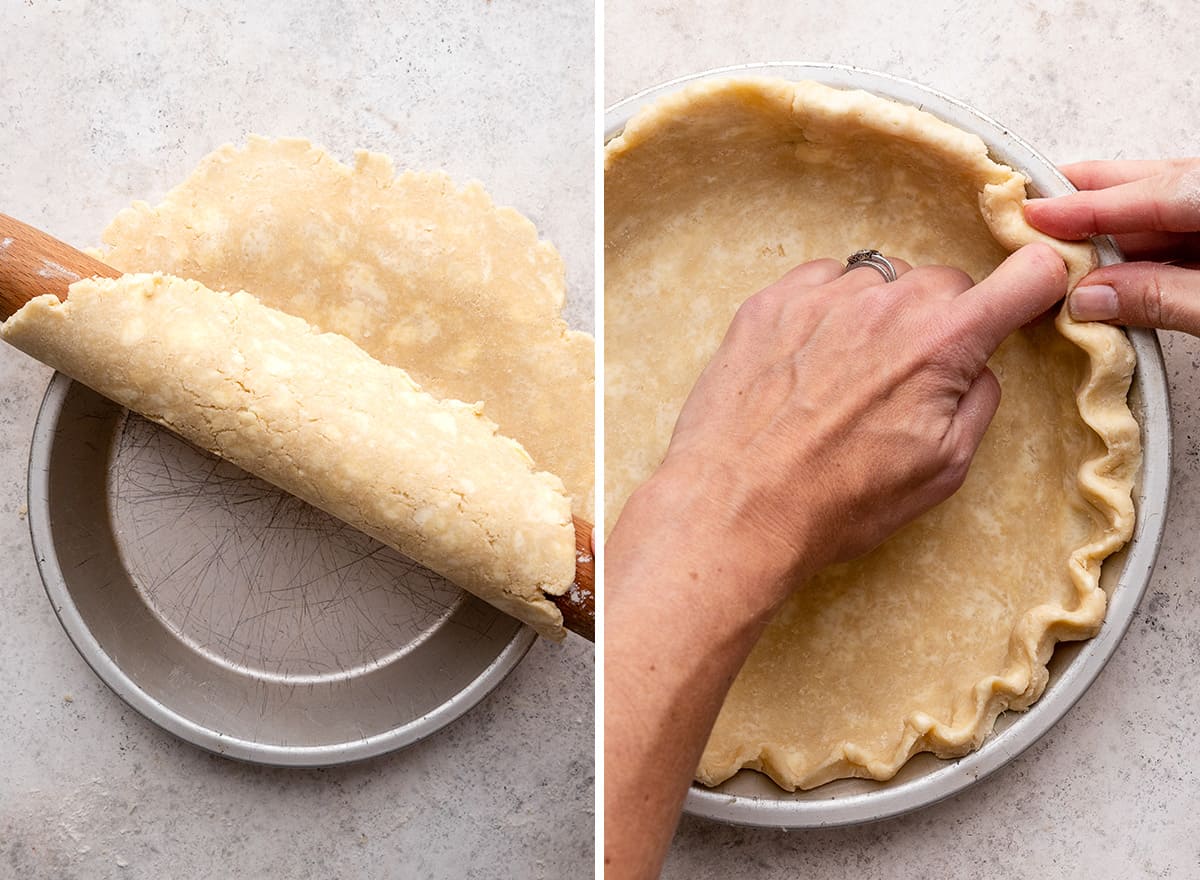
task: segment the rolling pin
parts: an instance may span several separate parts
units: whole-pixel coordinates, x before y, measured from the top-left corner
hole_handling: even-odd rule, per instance
[[[123,273],[43,232],[0,213],[0,321],[6,321],[32,298],[51,293],[61,301],[67,300],[69,285],[83,278],[95,277],[118,278]],[[561,596],[546,596],[561,611],[565,628],[594,642],[594,563],[591,543],[592,525],[575,516],[576,562],[574,584]]]

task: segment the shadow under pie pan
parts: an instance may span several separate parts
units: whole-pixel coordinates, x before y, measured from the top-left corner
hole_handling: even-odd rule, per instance
[[[173,435],[58,373],[50,384],[37,419],[29,468],[29,518],[36,557],[48,595],[70,639],[99,677],[128,704],[171,733],[220,755],[270,765],[325,766],[371,757],[411,744],[453,721],[482,699],[515,667],[537,638],[534,631],[341,522]]]
[[[1162,354],[1154,331],[1132,329],[1127,331],[1138,361],[1128,401],[1142,432],[1143,462],[1133,493],[1138,515],[1132,539],[1124,549],[1104,562],[1101,584],[1108,596],[1108,611],[1100,633],[1088,641],[1059,643],[1048,666],[1050,677],[1043,696],[1026,711],[1001,713],[993,732],[976,752],[948,761],[923,752],[907,762],[890,781],[841,779],[807,791],[786,792],[761,773],[746,769],[712,789],[694,783],[683,806],[687,813],[735,824],[792,828],[840,826],[875,821],[927,806],[959,792],[1003,766],[1032,745],[1065,715],[1100,673],[1126,631],[1150,579],[1162,537],[1169,491],[1171,440],[1168,392]],[[920,108],[983,139],[994,159],[1027,174],[1032,196],[1056,196],[1073,190],[1051,162],[1003,126],[961,102],[909,81],[848,66],[801,63],[771,63],[735,66],[692,75],[643,91],[609,108],[605,119],[606,140],[618,136],[637,111],[699,80],[735,77],[772,77],[795,81],[811,80],[836,88],[857,89]],[[1110,239],[1095,240],[1103,264],[1119,262],[1122,255]]]

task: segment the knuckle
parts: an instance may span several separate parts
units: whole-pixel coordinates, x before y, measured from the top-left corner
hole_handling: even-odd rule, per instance
[[[948,470],[959,479],[959,483],[965,476],[974,458],[975,448],[971,443],[961,441],[952,445],[948,458]]]
[[[968,471],[966,467],[955,467],[947,467],[942,480],[941,485],[943,499],[948,498],[958,492],[962,487],[965,482]]]
[[[962,293],[974,286],[975,280],[965,271],[955,267],[941,267],[941,272],[944,277],[944,282],[947,287],[954,289],[958,293]]]
[[[956,296],[968,290],[974,283],[972,278],[964,270],[949,266],[926,266],[912,271],[909,276],[914,276],[913,281],[924,291],[930,293],[941,293],[948,292]]]
[[[767,320],[774,311],[779,297],[775,286],[773,285],[759,291],[748,297],[738,306],[733,320],[733,324],[755,324],[763,320]]]
[[[777,283],[793,290],[816,287],[834,280],[841,274],[843,267],[840,262],[831,258],[823,258],[805,262],[795,266],[784,275]]]
[[[1161,270],[1156,268],[1149,274],[1148,283],[1143,291],[1142,304],[1146,320],[1151,326],[1162,327],[1167,325],[1163,322],[1172,318],[1168,304],[1169,300],[1165,292]]]
[[[1192,160],[1192,162],[1179,168],[1174,175],[1174,192],[1178,200],[1185,206],[1191,209],[1191,213],[1195,214],[1200,205],[1200,160]]]
[[[863,290],[856,295],[850,313],[855,323],[873,333],[890,334],[904,321],[906,312],[905,305],[906,293],[892,284],[874,286]]]
[[[903,296],[903,291],[894,284],[878,284],[866,288],[858,293],[856,307],[874,312],[886,312],[891,310]]]
[[[810,268],[815,271],[829,276],[831,280],[841,275],[845,267],[841,261],[831,258],[821,258],[809,262],[803,265]]]
[[[974,285],[974,280],[961,269],[957,269],[949,265],[938,265],[938,267],[931,267],[932,275],[932,283],[947,291],[951,291],[956,295],[969,291]]]
[[[940,480],[948,491],[947,495],[952,494],[960,488],[965,481],[974,456],[974,450],[968,444],[960,442],[951,445],[946,452],[943,461],[940,476]]]

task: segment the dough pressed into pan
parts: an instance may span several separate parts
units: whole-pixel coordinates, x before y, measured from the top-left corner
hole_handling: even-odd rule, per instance
[[[545,596],[563,594],[574,580],[575,538],[569,500],[558,477],[538,471],[520,444],[500,434],[478,405],[438,399],[423,391],[402,369],[382,364],[340,334],[324,333],[302,320],[266,306],[248,293],[213,292],[199,283],[154,273],[75,282],[65,303],[50,294],[33,299],[1,326],[1,338],[114,400],[358,528],[555,639],[564,636],[561,613]]]
[[[795,592],[765,632],[730,690],[696,774],[698,781],[715,786],[744,767],[763,771],[785,789],[811,788],[840,777],[890,778],[917,751],[955,757],[980,746],[1002,710],[1028,708],[1046,688],[1048,660],[1057,641],[1091,637],[1102,624],[1107,597],[1098,582],[1102,561],[1129,540],[1135,518],[1130,489],[1140,462],[1140,432],[1125,400],[1135,360],[1124,332],[1104,325],[1073,323],[1064,311],[1010,336],[990,363],[1003,387],[1003,401],[961,491],[868,555],[827,569]],[[1091,245],[1049,240],[1024,222],[1025,177],[991,159],[982,140],[917,109],[861,92],[779,80],[733,78],[688,87],[640,112],[606,148],[605,201],[606,514],[612,524],[632,490],[654,470],[665,451],[678,411],[742,300],[802,261],[873,247],[916,264],[950,264],[981,280],[1012,250],[1034,240],[1047,241],[1063,255],[1073,285],[1096,264]]]

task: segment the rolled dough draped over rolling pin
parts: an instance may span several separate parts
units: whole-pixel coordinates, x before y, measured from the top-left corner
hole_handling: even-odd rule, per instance
[[[384,542],[554,639],[563,637],[562,614],[546,597],[568,591],[575,573],[575,537],[570,502],[558,477],[534,470],[532,459],[518,442],[502,435],[477,406],[424,393],[404,370],[380,363],[344,336],[321,332],[305,321],[262,304],[251,294],[216,292],[199,283],[157,273],[81,280],[71,285],[66,303],[49,294],[32,300],[0,327],[0,338],[118,402]]]
[[[589,334],[569,329],[562,313],[566,300],[566,268],[556,249],[515,209],[497,205],[480,183],[457,184],[445,173],[405,171],[399,175],[386,155],[359,150],[349,166],[304,139],[250,137],[246,145],[221,147],[203,159],[192,173],[155,205],[137,202],[121,212],[104,232],[97,258],[124,273],[160,272],[196,280],[214,290],[246,290],[266,305],[302,318],[322,330],[342,334],[381,362],[400,367],[436,397],[485,402],[487,415],[529,452],[539,468],[561,476],[578,518],[594,519],[594,342]]]

